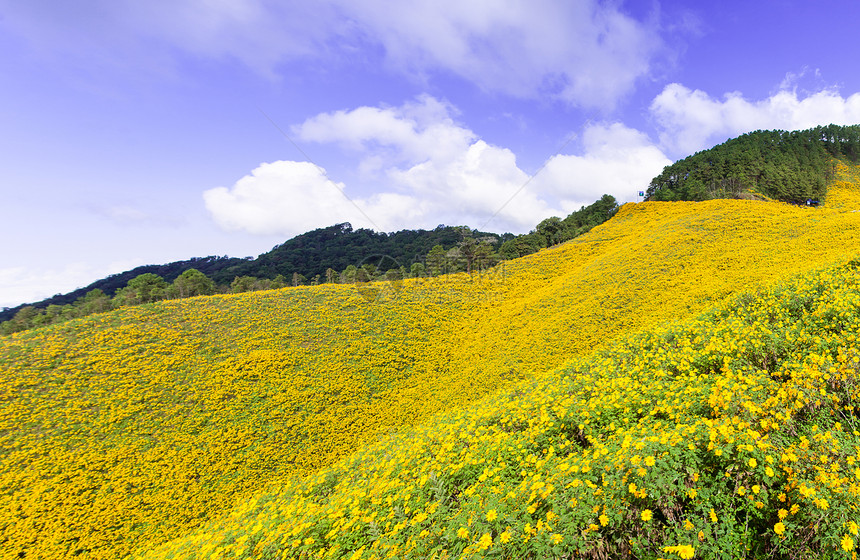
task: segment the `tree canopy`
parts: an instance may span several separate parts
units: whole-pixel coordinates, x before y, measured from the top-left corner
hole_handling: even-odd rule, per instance
[[[647,189],[646,200],[669,201],[679,200],[698,201],[716,198],[752,198],[759,195],[772,199],[798,204],[823,199],[835,169],[835,161],[841,159],[856,163],[860,158],[860,125],[840,126],[831,124],[802,131],[761,130],[742,135],[710,149],[699,152],[664,168],[661,174],[654,178]]]

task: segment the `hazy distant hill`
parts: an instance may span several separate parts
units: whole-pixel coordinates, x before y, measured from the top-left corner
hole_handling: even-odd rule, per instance
[[[414,262],[418,262],[437,244],[449,249],[462,239],[456,227],[441,225],[432,230],[404,230],[393,233],[377,232],[367,229],[354,230],[350,223],[342,223],[301,234],[256,257],[239,258],[223,256],[210,256],[156,265],[145,265],[95,281],[87,286],[65,294],[59,294],[30,305],[42,309],[52,305],[70,304],[91,290],[98,288],[110,296],[136,276],[146,273],[157,274],[170,283],[186,270],[193,268],[202,272],[220,285],[228,285],[237,276],[250,276],[273,279],[280,274],[289,280],[295,272],[311,280],[316,274],[324,277],[327,267],[340,272],[350,265],[358,265],[366,258],[376,255],[389,256],[381,265],[392,267],[395,262],[407,268]],[[28,304],[22,305],[0,311],[0,321],[10,320],[16,312]],[[494,233],[474,232],[476,236],[487,236],[498,239],[496,245],[515,236],[511,234],[499,235]]]

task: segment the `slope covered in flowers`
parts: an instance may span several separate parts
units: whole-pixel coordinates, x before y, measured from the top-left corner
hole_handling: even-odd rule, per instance
[[[458,275],[368,286],[331,285],[174,301],[124,309],[0,339],[0,528],[3,557],[54,558],[115,558],[177,538],[269,484],[311,474],[350,455],[363,444],[446,411],[456,411],[519,380],[535,378],[607,343],[672,319],[693,316],[729,296],[854,256],[860,235],[860,206],[853,169],[843,168],[843,187],[833,208],[808,209],[773,203],[722,200],[699,203],[648,203],[624,206],[614,219],[574,241],[507,264],[481,276]]]
[[[253,498],[220,521],[143,558],[617,558],[726,558],[774,556],[788,558],[852,558],[860,521],[860,346],[860,260],[806,275],[790,284],[745,294],[697,318],[650,331],[573,362],[559,371],[535,377],[457,412],[441,415],[419,428],[404,431],[306,479],[294,479],[278,491]]]

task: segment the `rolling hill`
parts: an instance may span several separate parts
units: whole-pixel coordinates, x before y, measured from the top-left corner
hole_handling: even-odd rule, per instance
[[[381,263],[390,266],[409,266],[414,262],[420,262],[437,243],[450,250],[462,237],[456,227],[440,226],[432,230],[403,230],[391,233],[377,232],[364,228],[354,230],[350,223],[342,223],[300,234],[255,257],[242,258],[222,256],[200,257],[158,265],[144,265],[100,279],[84,287],[65,294],[59,294],[32,304],[24,304],[6,309],[0,308],[0,322],[12,319],[17,312],[30,305],[42,310],[50,305],[70,305],[91,290],[98,289],[112,296],[134,278],[142,274],[157,274],[170,283],[184,272],[193,268],[205,274],[220,286],[229,286],[236,276],[246,276],[273,279],[280,275],[290,281],[294,273],[310,281],[317,274],[324,279],[328,267],[340,272],[350,265],[361,265],[364,259],[377,255],[391,257]],[[498,235],[493,233],[475,232],[476,236],[488,236],[498,244],[514,236],[510,234]]]
[[[849,463],[857,440],[846,419],[835,428],[836,406],[853,407],[855,380],[856,258],[860,236],[860,179],[857,168],[839,163],[826,203],[820,209],[749,200],[627,204],[611,220],[578,238],[475,275],[461,274],[368,285],[324,285],[162,302],[118,310],[0,338],[0,529],[3,558],[232,557],[526,557],[685,554],[758,547],[756,551],[839,550],[841,538],[851,538],[856,485]],[[830,532],[809,534],[808,524],[817,523]]]

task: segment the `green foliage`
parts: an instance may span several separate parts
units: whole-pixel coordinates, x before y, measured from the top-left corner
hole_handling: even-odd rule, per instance
[[[328,269],[342,271],[351,265],[358,265],[371,255],[384,255],[388,258],[380,266],[384,269],[373,272],[383,274],[392,268],[409,267],[416,262],[421,262],[436,244],[448,249],[454,247],[462,238],[459,228],[441,225],[433,230],[404,230],[393,233],[377,232],[367,229],[353,230],[350,223],[340,223],[329,227],[317,229],[295,237],[254,259],[234,264],[211,276],[218,283],[226,283],[236,276],[248,275],[273,278],[277,273],[291,279],[295,272],[309,279],[319,274],[321,280],[334,277],[326,274]],[[492,233],[475,232],[476,237],[490,237],[495,248],[501,237]]]
[[[203,273],[196,269],[192,269],[185,270],[173,283],[174,293],[180,298],[191,297],[201,295],[212,295],[215,291],[215,283]]]
[[[752,132],[686,158],[666,167],[663,172],[652,180],[647,190],[646,200],[669,201],[679,200],[698,201],[716,198],[741,198],[759,194],[770,198],[792,203],[802,204],[809,200],[824,200],[828,183],[833,177],[835,159],[841,159],[853,162],[860,160],[860,125],[840,126],[831,125],[806,130],[789,132],[778,130]]]

